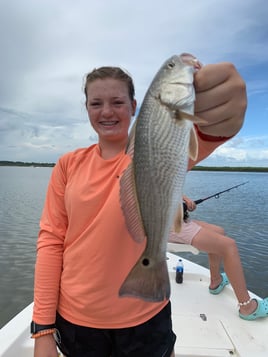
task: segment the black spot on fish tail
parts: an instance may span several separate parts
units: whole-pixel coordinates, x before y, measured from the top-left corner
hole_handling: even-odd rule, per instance
[[[119,297],[133,297],[152,302],[159,302],[170,298],[170,284],[166,260],[155,262],[143,255],[130,272],[126,279],[122,285],[119,291]]]

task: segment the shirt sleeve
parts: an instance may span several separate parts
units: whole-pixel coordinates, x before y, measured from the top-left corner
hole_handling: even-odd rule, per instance
[[[218,147],[223,144],[231,138],[229,137],[213,136],[205,134],[199,131],[198,127],[195,124],[195,128],[198,140],[198,156],[196,160],[194,161],[190,159],[189,161],[188,170],[190,170],[198,163],[206,158]]]
[[[59,160],[52,172],[48,187],[44,206],[40,222],[40,229],[37,244],[37,254],[35,270],[34,293],[34,300],[33,319],[36,323],[43,324],[51,324],[55,322],[55,318],[58,300],[60,280],[62,269],[63,245],[68,223],[67,215],[65,210],[64,197],[66,182],[66,171],[63,162]]]

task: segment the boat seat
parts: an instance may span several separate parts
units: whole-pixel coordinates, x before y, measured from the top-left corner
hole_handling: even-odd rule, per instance
[[[199,254],[199,250],[191,245],[187,244],[179,243],[172,243],[168,242],[167,247],[167,251],[171,253],[187,252],[191,252],[191,253],[196,255]]]

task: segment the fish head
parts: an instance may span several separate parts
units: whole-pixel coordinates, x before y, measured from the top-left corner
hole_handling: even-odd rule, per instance
[[[200,64],[195,57],[189,54],[184,53],[180,55],[175,55],[166,60],[156,75],[152,82],[150,89],[150,94],[159,101],[162,105],[166,106],[170,109],[175,111],[182,110],[186,111],[190,106],[192,110],[195,99],[195,93],[193,83],[194,74],[196,70],[200,68]]]

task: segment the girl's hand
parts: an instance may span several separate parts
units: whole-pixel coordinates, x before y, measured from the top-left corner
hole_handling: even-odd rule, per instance
[[[247,103],[246,87],[244,81],[239,74],[233,64],[226,62],[223,63],[206,65],[196,72],[194,81],[196,92],[195,115],[207,121],[207,123],[200,123],[198,127],[201,132],[207,135],[213,136],[230,137],[236,134],[241,129],[244,119]]]

